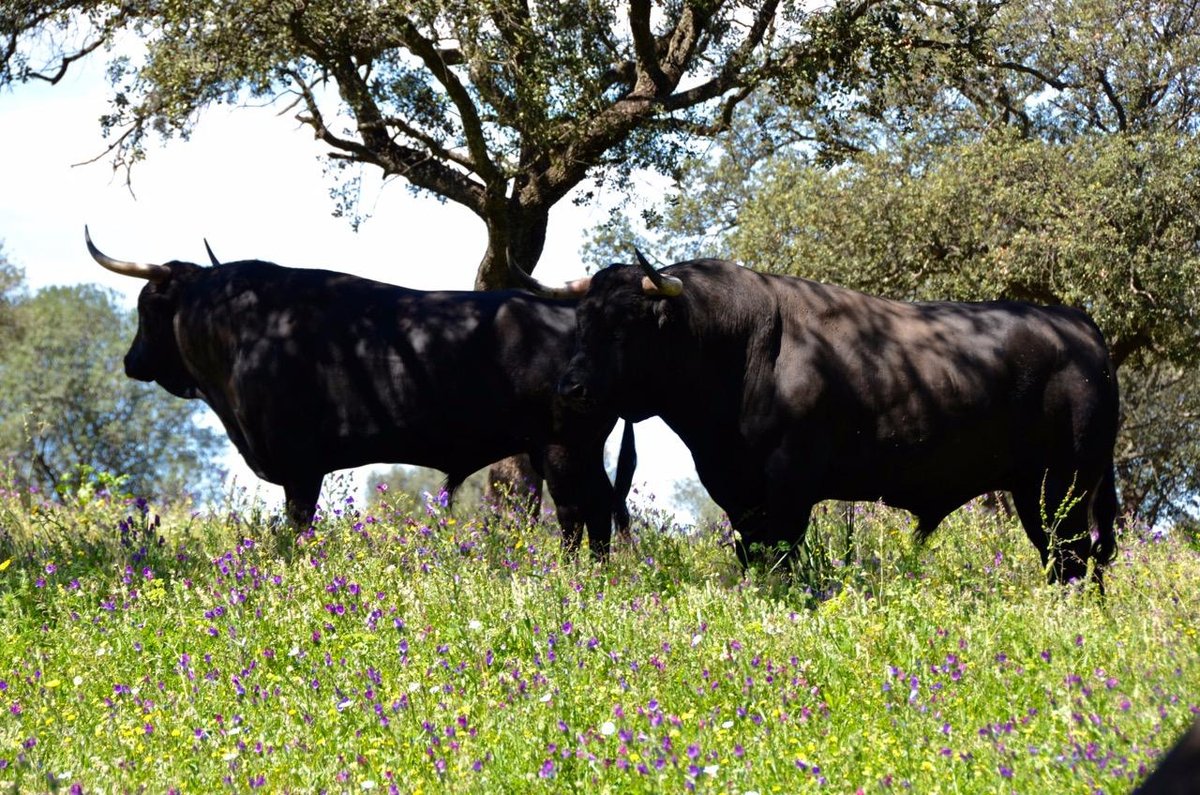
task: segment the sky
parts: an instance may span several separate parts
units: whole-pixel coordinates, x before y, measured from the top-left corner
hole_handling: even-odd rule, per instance
[[[146,159],[133,168],[131,191],[122,172],[114,172],[99,123],[110,94],[103,55],[77,62],[57,86],[36,82],[0,92],[0,238],[6,258],[23,268],[30,289],[91,281],[117,291],[131,308],[143,283],[104,270],[88,256],[82,237],[85,223],[99,249],[119,259],[155,262],[175,259],[208,263],[202,242],[206,238],[221,261],[258,258],[289,266],[328,268],[419,289],[470,289],[487,240],[482,223],[467,210],[427,195],[415,196],[400,179],[384,183],[378,170],[363,171],[363,207],[373,216],[354,231],[347,220],[333,216],[332,181],[324,172],[324,147],[281,107],[219,107],[203,113],[188,139],[151,144]],[[638,467],[634,482],[638,500],[669,506],[675,480],[696,477],[690,455],[677,437],[656,418],[637,424]],[[552,210],[545,252],[536,273],[547,284],[563,283],[584,273],[579,252],[589,229],[603,218],[603,209],[576,207],[567,197]],[[282,490],[258,480],[230,447],[224,465],[239,484],[257,490],[270,505],[282,502]],[[609,442],[614,461],[620,425]],[[366,470],[356,470],[353,478],[364,482]]]

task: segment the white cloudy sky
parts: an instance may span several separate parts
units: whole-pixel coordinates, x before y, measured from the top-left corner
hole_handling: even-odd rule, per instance
[[[322,147],[287,113],[279,116],[279,108],[218,108],[204,114],[189,140],[152,148],[147,159],[133,170],[132,194],[106,157],[80,166],[105,151],[99,123],[109,95],[101,57],[77,65],[59,85],[31,84],[0,93],[0,236],[8,259],[23,267],[30,287],[93,281],[122,292],[131,307],[141,283],[103,270],[88,257],[82,240],[85,222],[99,248],[118,258],[145,261],[187,260],[207,262],[202,241],[206,236],[221,260],[258,258],[298,267],[326,267],[421,289],[470,289],[486,241],[482,224],[465,209],[427,197],[414,197],[402,181],[383,185],[376,172],[363,172],[364,198],[373,217],[354,232],[345,220],[332,217],[331,180],[323,174]],[[635,485],[643,495],[656,494],[660,505],[670,496],[675,479],[695,476],[688,451],[658,420],[637,425],[639,464]],[[537,273],[547,283],[563,282],[582,273],[578,252],[587,230],[600,216],[599,211],[576,208],[566,199],[553,210],[546,249]],[[229,464],[240,483],[258,482],[231,452]],[[279,489],[264,488],[268,500],[280,500]]]

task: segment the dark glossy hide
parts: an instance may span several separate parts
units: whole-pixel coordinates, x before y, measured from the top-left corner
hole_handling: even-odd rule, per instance
[[[124,363],[129,377],[158,383],[176,396],[202,399],[213,408],[248,465],[263,479],[284,486],[291,519],[302,525],[311,518],[325,473],[371,463],[401,463],[435,468],[447,473],[451,490],[472,472],[507,456],[528,453],[555,499],[567,547],[576,548],[586,522],[594,551],[602,555],[608,549],[613,511],[627,523],[623,494],[615,494],[603,468],[603,447],[616,415],[574,411],[556,396],[555,386],[574,346],[575,314],[572,303],[536,298],[520,292],[428,292],[411,290],[336,272],[285,268],[256,260],[206,267],[171,261],[167,278],[147,284],[139,298],[139,331]]]
[[[1102,565],[1115,554],[1113,460],[1118,415],[1117,379],[1100,332],[1085,314],[1074,309],[1014,303],[909,303],[892,301],[802,279],[759,274],[726,261],[700,260],[663,268],[684,285],[677,298],[647,293],[639,268],[616,265],[596,274],[578,308],[580,346],[560,384],[560,393],[580,403],[633,420],[660,415],[691,450],[701,481],[741,535],[743,561],[749,545],[797,544],[803,538],[813,505],[820,500],[880,500],[916,514],[919,538],[928,536],[948,513],[980,493],[1010,490],[1025,530],[1057,581],[1083,576],[1091,559]],[[1042,526],[1043,507],[1055,526],[1052,535]]]

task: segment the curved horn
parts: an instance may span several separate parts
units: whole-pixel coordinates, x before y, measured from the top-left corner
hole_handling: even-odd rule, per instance
[[[515,258],[510,255],[508,259],[509,272],[519,286],[536,295],[550,298],[565,299],[579,299],[585,294],[590,286],[591,277],[587,276],[570,282],[561,287],[551,287],[542,283],[533,277],[516,264]]]
[[[160,264],[138,263],[116,260],[104,254],[98,250],[92,241],[87,227],[85,224],[85,241],[89,252],[96,261],[105,268],[119,274],[148,280],[154,282],[160,282],[166,279],[171,273],[170,269]]]
[[[203,239],[205,248],[211,263],[215,267],[220,266],[221,262],[217,258],[210,247],[206,238]]]
[[[635,248],[635,253],[638,263],[647,275],[643,280],[643,291],[649,295],[660,295],[668,297],[680,296],[683,290],[683,284],[681,280],[675,277],[664,274],[654,269],[641,252]]]

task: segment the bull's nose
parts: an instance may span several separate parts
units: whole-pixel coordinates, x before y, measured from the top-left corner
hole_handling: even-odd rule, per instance
[[[577,378],[573,377],[571,373],[566,373],[560,381],[558,387],[558,394],[562,397],[574,401],[584,401],[587,397],[587,391],[583,383]]]

